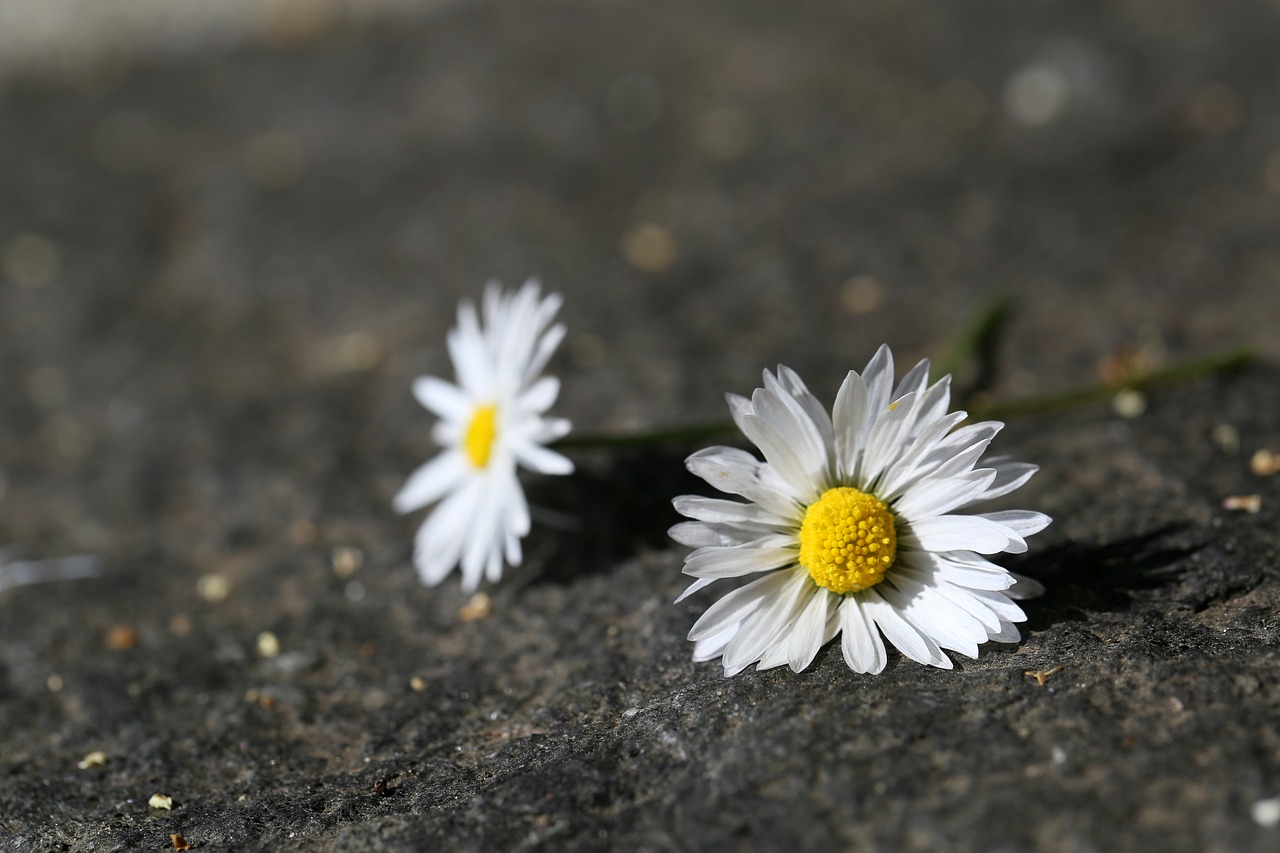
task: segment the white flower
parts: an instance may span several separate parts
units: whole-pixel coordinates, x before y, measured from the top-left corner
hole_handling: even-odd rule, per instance
[[[544,445],[569,433],[569,421],[544,416],[559,394],[559,380],[539,375],[566,333],[563,324],[550,325],[562,302],[558,293],[541,297],[538,283],[530,279],[516,293],[505,293],[491,283],[483,294],[484,326],[480,324],[474,305],[464,300],[459,307],[457,326],[449,331],[448,347],[457,376],[457,385],[429,375],[417,378],[412,389],[420,403],[440,418],[432,434],[444,450],[412,474],[394,499],[394,508],[403,514],[440,500],[419,529],[415,540],[414,563],[424,584],[435,586],[460,564],[464,592],[473,592],[483,577],[492,582],[500,579],[504,562],[518,566],[522,558],[520,541],[530,530],[529,508],[517,476],[517,465],[545,474],[569,474],[574,468],[569,460]]]
[[[680,598],[719,579],[757,577],[714,602],[691,629],[695,661],[721,658],[727,676],[758,662],[760,669],[787,664],[797,673],[807,667],[821,647],[840,633],[843,658],[855,672],[878,673],[887,665],[882,636],[912,661],[951,669],[946,650],[976,658],[982,642],[1016,642],[1024,612],[1011,600],[1040,593],[1038,582],[1014,575],[980,555],[1026,551],[1025,537],[1044,529],[1050,518],[1032,511],[957,513],[974,503],[1006,495],[1024,484],[1038,468],[997,456],[974,468],[1002,423],[982,422],[955,428],[967,416],[962,412],[948,414],[950,376],[928,385],[928,361],[921,361],[894,389],[892,352],[883,345],[862,374],[848,373],[830,416],[793,371],[780,365],[777,375],[764,371],[764,386],[749,399],[728,395],[735,424],[763,452],[764,462],[744,450],[713,446],[688,458],[687,467],[719,490],[746,498],[746,502],[684,495],[673,502],[680,513],[695,520],[672,527],[672,538],[696,549],[686,558],[684,572],[699,579]]]

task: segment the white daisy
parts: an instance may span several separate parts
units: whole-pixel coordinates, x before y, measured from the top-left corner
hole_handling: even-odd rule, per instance
[[[405,514],[440,500],[419,529],[415,540],[414,563],[424,584],[437,585],[459,564],[464,592],[473,592],[483,577],[493,582],[501,578],[503,562],[518,566],[522,558],[520,539],[530,531],[529,509],[515,470],[518,465],[544,474],[569,474],[574,468],[569,460],[544,445],[569,433],[569,421],[544,416],[559,394],[559,380],[539,375],[566,333],[563,324],[550,325],[562,302],[559,293],[541,297],[538,282],[529,280],[515,293],[503,293],[495,282],[487,287],[483,298],[484,323],[482,328],[474,305],[464,300],[459,307],[457,326],[449,331],[448,347],[457,376],[457,385],[429,375],[417,378],[412,389],[419,402],[441,419],[432,432],[443,451],[412,474],[393,500],[394,509]]]
[[[894,389],[892,352],[883,345],[861,375],[851,370],[842,385],[830,416],[793,371],[781,365],[749,399],[728,395],[735,424],[763,452],[764,463],[740,448],[712,447],[690,456],[687,467],[719,490],[746,498],[746,502],[690,496],[675,499],[676,510],[693,520],[672,527],[672,538],[696,549],[686,557],[684,572],[698,578],[681,598],[719,579],[757,577],[717,600],[690,631],[695,661],[721,658],[727,676],[758,662],[761,669],[787,664],[797,673],[809,665],[821,647],[840,633],[843,658],[855,672],[878,673],[886,666],[885,638],[907,657],[922,664],[952,668],[944,649],[976,658],[982,642],[1015,642],[1024,613],[1012,600],[1040,593],[1038,582],[1016,576],[980,555],[1025,552],[1025,538],[1049,525],[1049,516],[1032,511],[957,512],[975,503],[1005,495],[1023,485],[1038,468],[997,456],[974,468],[1002,424],[992,421],[957,427],[967,414],[949,413],[950,376],[928,385],[928,361],[921,361]]]

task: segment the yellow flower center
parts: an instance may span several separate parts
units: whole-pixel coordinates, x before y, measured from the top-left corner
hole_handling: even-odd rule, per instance
[[[826,491],[819,500],[808,507],[800,529],[799,563],[808,571],[814,582],[838,594],[860,591],[879,583],[895,560],[897,540],[894,518],[885,504],[873,496],[849,487],[838,487]]]
[[[483,469],[487,466],[497,434],[496,409],[495,405],[482,405],[477,407],[466,430],[463,443],[464,453],[475,468]]]

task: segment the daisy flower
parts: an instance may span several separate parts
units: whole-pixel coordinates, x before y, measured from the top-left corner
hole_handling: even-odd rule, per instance
[[[500,579],[504,563],[518,565],[522,558],[520,541],[530,530],[529,508],[517,476],[517,465],[545,474],[570,474],[574,468],[569,460],[544,445],[569,433],[569,421],[545,416],[560,392],[558,378],[539,375],[566,333],[563,324],[551,325],[562,301],[558,293],[541,297],[539,283],[530,279],[515,293],[504,293],[496,283],[488,285],[483,298],[483,326],[471,301],[460,303],[457,326],[448,334],[448,348],[457,376],[456,384],[431,376],[418,377],[412,388],[421,404],[440,418],[432,434],[444,450],[413,473],[392,501],[395,509],[403,514],[439,501],[415,535],[414,563],[423,582],[431,587],[441,582],[457,566],[461,567],[463,592],[473,592],[484,577],[492,583]]]
[[[1026,551],[1025,538],[1050,524],[1047,515],[1032,511],[958,512],[972,505],[1013,492],[1030,478],[1037,467],[996,456],[974,467],[1003,424],[992,421],[958,427],[967,413],[948,413],[950,376],[929,385],[927,359],[914,367],[895,388],[892,352],[882,345],[861,375],[851,370],[843,383],[830,416],[792,370],[764,371],[764,385],[749,398],[727,396],[736,425],[762,452],[765,462],[740,449],[713,446],[687,458],[688,469],[721,491],[742,497],[746,502],[686,495],[673,501],[678,512],[694,520],[673,526],[671,537],[695,549],[685,560],[684,573],[697,578],[680,599],[720,579],[753,578],[713,603],[691,629],[695,661],[721,659],[727,676],[756,663],[763,669],[788,664],[795,673],[806,669],[822,646],[839,634],[844,661],[857,673],[878,673],[886,666],[885,638],[905,656],[922,664],[951,669],[950,650],[975,659],[982,642],[1016,642],[1024,612],[1012,601],[1042,592],[1037,582],[1014,575],[982,556]]]

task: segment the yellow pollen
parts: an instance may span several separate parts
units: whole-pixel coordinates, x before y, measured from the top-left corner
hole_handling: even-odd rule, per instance
[[[838,594],[861,591],[879,583],[895,560],[897,539],[893,516],[885,504],[873,496],[850,487],[837,487],[827,491],[807,509],[800,530],[799,562],[808,571],[814,582]]]
[[[475,468],[483,469],[487,466],[497,434],[496,417],[496,407],[492,405],[482,405],[477,407],[468,426],[464,437],[463,448],[466,456]]]

